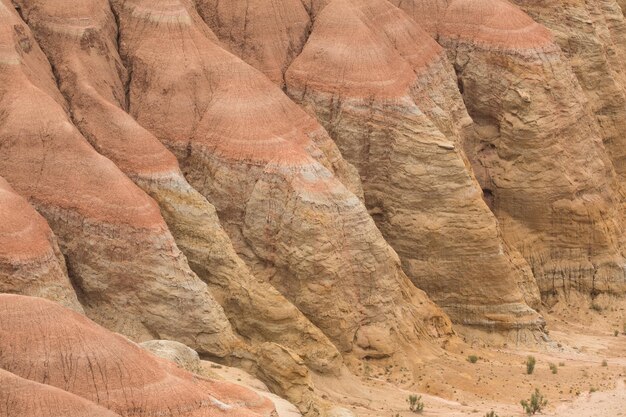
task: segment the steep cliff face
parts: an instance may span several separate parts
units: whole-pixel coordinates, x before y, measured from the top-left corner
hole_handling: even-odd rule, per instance
[[[12,377],[7,372],[36,383],[58,388],[55,390],[41,386],[33,387],[31,393],[42,395],[41,402],[33,405],[41,407],[46,414],[45,401],[54,395],[63,401],[106,415],[117,415],[112,413],[105,413],[91,402],[124,416],[174,416],[191,417],[231,415],[238,416],[270,416],[274,408],[269,400],[253,392],[233,384],[200,378],[178,368],[174,363],[157,358],[132,342],[97,325],[85,317],[49,301],[37,298],[0,294],[0,356],[1,380]],[[15,407],[13,416],[19,415],[23,401],[17,403],[10,401],[2,406]],[[18,384],[30,384],[22,380],[16,380]],[[70,393],[89,401],[81,401]]]
[[[584,94],[548,30],[534,21],[510,3],[498,1],[432,3],[415,0],[411,2],[394,2],[417,21],[423,23],[446,49],[456,71],[468,111],[476,124],[475,136],[465,141],[465,147],[479,182],[493,195],[493,210],[502,225],[505,240],[520,251],[530,265],[544,295],[576,288],[585,293],[624,292],[624,260],[621,254],[622,226],[621,198],[617,177],[603,145],[594,119],[587,110]]]
[[[128,74],[117,52],[117,25],[113,14],[107,3],[99,1],[83,1],[70,7],[66,3],[55,1],[20,2],[23,16],[34,31],[38,41],[55,69],[61,91],[68,100],[73,121],[98,152],[112,160],[120,169],[159,204],[163,216],[178,245],[187,257],[190,266],[209,287],[240,334],[254,342],[270,341],[284,344],[297,352],[314,369],[324,372],[337,371],[341,361],[339,353],[321,331],[313,326],[297,309],[268,284],[257,281],[236,254],[229,239],[220,224],[214,207],[185,181],[174,156],[155,137],[136,122],[124,109],[128,107],[125,89],[129,81]]]
[[[79,303],[68,277],[63,256],[60,251],[56,239],[45,220],[22,198],[18,196],[5,180],[0,177],[0,293],[12,293],[45,298],[55,301],[69,308],[82,312],[82,308]]]
[[[236,249],[258,277],[270,283],[291,301],[343,351],[362,356],[386,357],[402,350],[420,339],[449,333],[449,321],[420,291],[412,286],[403,273],[396,255],[383,239],[358,197],[360,186],[355,169],[345,162],[323,128],[291,101],[267,78],[218,46],[214,36],[191,5],[183,0],[157,4],[139,0],[113,2],[119,19],[122,56],[133,73],[129,88],[129,110],[136,120],[153,133],[177,155],[182,169],[191,185],[215,205],[219,216]],[[184,51],[183,61],[168,51]]]
[[[609,152],[615,168],[623,185],[626,172],[626,92],[626,24],[621,10],[615,0],[592,0],[594,1],[572,2],[519,1],[514,2],[537,21],[549,28],[575,74],[596,117],[602,139]]]
[[[626,103],[626,25],[620,1],[470,0],[0,0],[0,294],[0,309],[0,416],[68,415],[125,416],[274,416],[267,400],[242,388],[193,376],[149,354],[111,330],[138,342],[157,339],[177,340],[199,352],[255,374],[277,394],[288,397],[307,417],[336,415],[313,381],[347,380],[348,370],[367,373],[370,365],[389,379],[417,372],[424,352],[438,352],[441,345],[457,347],[450,318],[469,336],[485,337],[483,331],[534,342],[544,329],[540,302],[573,290],[590,295],[626,292],[624,218]]]
[[[235,39],[229,34],[238,33],[238,20],[226,17],[236,14],[237,2],[224,5],[209,1],[198,1],[199,11],[229,49],[260,70],[274,74],[282,66],[287,93],[297,102],[315,114],[337,144],[343,156],[357,167],[365,192],[365,204],[386,239],[401,257],[404,270],[418,287],[424,289],[459,323],[500,327],[539,327],[541,322],[538,316],[525,302],[537,307],[539,300],[538,291],[530,270],[523,259],[504,245],[495,219],[482,199],[482,192],[466,165],[460,146],[462,134],[472,122],[464,108],[453,71],[442,49],[420,28],[403,13],[386,1],[328,1],[304,5],[315,24],[295,26],[295,11],[303,6],[288,2],[253,2],[246,17],[245,34]],[[292,35],[289,42],[276,42],[263,28],[262,4],[267,9],[274,7],[289,9],[292,13],[278,13],[275,28]],[[271,55],[259,53],[271,49],[276,52]],[[302,49],[295,59],[291,51]],[[284,27],[300,29],[285,32]],[[272,77],[280,85],[284,80]]]
[[[139,340],[159,337],[179,340],[202,351],[222,356],[229,352],[233,337],[229,324],[221,308],[209,293],[207,287],[188,267],[184,256],[176,246],[155,202],[138,188],[109,160],[96,153],[71,122],[66,112],[64,99],[56,88],[50,67],[30,32],[8,1],[3,0],[0,16],[2,20],[0,37],[3,69],[0,73],[2,88],[0,106],[3,110],[0,128],[0,173],[19,194],[27,198],[47,220],[58,239],[60,247],[66,257],[68,269],[87,314],[108,327]]]
[[[364,185],[366,204],[383,234],[401,257],[404,269],[418,287],[424,289],[459,323],[503,328],[540,327],[540,318],[526,304],[517,282],[530,282],[529,297],[536,306],[539,298],[529,270],[511,258],[509,249],[502,243],[496,221],[483,199],[480,188],[468,169],[459,145],[461,134],[471,122],[465,110],[454,79],[453,71],[440,47],[401,11],[385,1],[336,0],[330,2],[316,17],[314,29],[303,51],[288,69],[285,77],[289,94],[298,102],[313,109],[338,144],[344,156],[358,168]]]

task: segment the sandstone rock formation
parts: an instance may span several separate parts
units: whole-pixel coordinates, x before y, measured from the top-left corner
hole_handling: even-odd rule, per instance
[[[520,251],[530,265],[544,295],[571,289],[593,294],[604,291],[623,292],[625,288],[622,248],[622,212],[619,186],[613,167],[600,138],[598,127],[586,108],[586,100],[578,83],[549,31],[509,3],[502,1],[451,1],[444,7],[437,3],[414,0],[410,2],[394,2],[431,30],[446,49],[457,73],[467,108],[476,125],[476,136],[464,144],[479,182],[493,194],[493,210],[502,225],[505,240]]]
[[[624,214],[626,166],[626,22],[620,0],[551,1],[541,0],[0,0],[0,416],[275,416],[276,411],[264,397],[237,386],[207,379],[200,357],[243,369],[262,379],[273,392],[291,400],[306,417],[345,415],[314,386],[374,367],[376,374],[404,381],[430,353],[457,346],[449,317],[466,336],[494,340],[534,341],[545,330],[538,308],[552,297],[580,290],[571,300],[626,292]]]
[[[98,152],[109,158],[131,179],[158,202],[163,216],[178,245],[187,257],[190,266],[208,285],[239,333],[252,342],[270,341],[284,344],[297,352],[312,368],[322,372],[336,372],[341,363],[340,355],[324,334],[312,325],[298,310],[267,283],[257,281],[236,254],[228,237],[219,223],[214,207],[186,182],[180,170],[175,157],[153,136],[124,111],[128,106],[125,90],[129,81],[129,76],[117,52],[117,28],[115,18],[107,3],[95,0],[85,0],[70,7],[67,3],[55,1],[20,1],[22,13],[54,67],[61,91],[68,100],[72,117],[77,126]]]
[[[138,188],[109,160],[96,153],[71,122],[66,112],[64,99],[57,90],[49,64],[30,32],[8,0],[2,0],[0,7],[0,72],[2,120],[0,127],[0,174],[45,217],[58,239],[60,248],[66,257],[68,270],[87,314],[109,328],[126,334],[138,340],[153,339],[157,337],[179,340],[201,351],[221,356],[230,352],[233,334],[222,309],[209,293],[206,285],[189,269],[184,256],[176,246],[155,202]]]
[[[338,145],[343,155],[358,168],[365,190],[365,203],[385,237],[401,257],[404,269],[418,287],[425,289],[457,322],[499,328],[540,327],[542,321],[525,303],[538,306],[539,296],[531,271],[518,254],[509,250],[501,241],[495,219],[481,198],[482,192],[466,166],[460,146],[460,135],[471,123],[458,92],[454,74],[441,48],[409,18],[386,1],[327,1],[304,5],[315,21],[308,39],[307,24],[296,25],[302,15],[302,6],[285,0],[274,6],[291,12],[277,13],[279,21],[271,27],[290,35],[289,42],[276,42],[273,30],[263,30],[264,18],[260,10],[270,9],[269,2],[255,1],[247,8],[245,33],[239,37],[237,6],[205,0],[197,1],[202,16],[229,48],[279,83],[283,81],[272,75],[282,67],[287,90],[292,98],[315,113]],[[300,49],[301,53],[294,60],[292,51]]]
[[[45,221],[24,199],[17,195],[5,180],[0,177],[0,293],[12,293],[47,298],[79,312],[83,312],[68,277],[63,256],[58,247],[56,238]]]
[[[270,2],[262,0],[223,2],[216,0],[197,0],[196,4],[200,15],[230,51],[265,74],[272,81],[282,86],[284,85],[284,73],[288,66],[300,53],[306,41],[312,25],[309,12],[301,0],[285,0]]]
[[[401,270],[397,257],[383,239],[357,196],[348,189],[360,194],[359,181],[353,168],[345,162],[323,128],[291,101],[264,76],[218,46],[212,33],[187,1],[173,1],[158,3],[134,0],[113,2],[119,20],[121,53],[133,75],[129,87],[129,112],[140,124],[153,133],[175,153],[190,184],[215,205],[219,216],[236,249],[258,277],[269,282],[291,301],[344,352],[352,352],[358,356],[385,357],[401,351],[420,339],[449,333],[448,320],[425,296],[410,284]],[[184,51],[184,66],[175,55],[167,51]]]
[[[565,55],[583,90],[600,127],[599,132],[609,152],[615,168],[623,185],[626,172],[626,137],[623,133],[626,129],[626,23],[622,11],[614,0],[593,0],[595,1],[577,2],[516,1],[515,3],[537,21],[549,28],[559,46]]]
[[[503,244],[495,219],[482,199],[482,193],[476,181],[468,170],[460,146],[460,135],[471,123],[458,92],[453,73],[442,49],[422,30],[402,12],[384,0],[333,0],[317,15],[312,33],[303,51],[289,68],[285,76],[288,92],[297,101],[312,108],[338,144],[344,156],[358,167],[364,184],[366,204],[384,235],[402,258],[404,269],[417,286],[425,290],[459,323],[502,328],[541,327],[541,319],[526,304],[518,283],[523,283],[529,301],[536,307],[539,298],[530,270]],[[350,48],[355,41],[359,48]]]
[[[181,370],[172,363],[153,356],[125,338],[107,331],[83,316],[44,299],[0,294],[0,368],[31,381],[60,389],[76,395],[124,416],[222,416],[270,416],[273,410],[271,402],[255,393],[234,384],[203,379]],[[44,396],[59,395],[61,405],[76,398],[69,395],[62,396],[58,391],[40,387]],[[88,407],[84,401],[77,404]]]
[[[202,367],[198,353],[181,343],[173,341],[161,340],[153,340],[140,343],[140,346],[157,356],[168,360],[175,363],[181,368],[191,373],[200,374],[202,371]]]

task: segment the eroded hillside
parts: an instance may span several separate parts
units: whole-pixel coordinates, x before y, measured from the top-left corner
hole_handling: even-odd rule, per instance
[[[422,372],[443,358],[463,354],[470,344],[547,349],[555,310],[575,324],[583,320],[565,308],[611,308],[616,321],[626,287],[624,221],[626,158],[626,22],[619,1],[381,0],[0,0],[0,293],[0,360],[0,416],[139,416],[290,415],[256,391],[225,382],[210,370],[201,377],[175,367],[134,344],[155,340],[178,341],[210,360],[249,372],[308,416],[345,416],[344,399],[362,392],[330,388],[375,376],[389,384],[424,389]],[[433,393],[452,398],[451,391]]]

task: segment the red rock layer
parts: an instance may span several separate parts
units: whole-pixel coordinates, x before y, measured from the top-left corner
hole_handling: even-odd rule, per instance
[[[45,220],[22,198],[18,196],[5,180],[0,177],[0,293],[12,293],[47,298],[79,312],[83,311],[69,280],[63,257],[58,247],[56,239]]]
[[[581,89],[549,32],[510,3],[495,0],[473,1],[459,0],[448,2],[446,8],[437,3],[415,0],[408,2],[395,0],[397,4],[433,30],[455,66],[469,113],[477,124],[476,137],[465,144],[481,185],[493,193],[493,209],[502,226],[505,239],[520,251],[530,265],[544,295],[574,288],[589,293],[626,291],[622,254],[623,218],[616,175],[600,138],[597,124],[586,108],[587,104]]]
[[[204,20],[229,50],[236,55],[265,74],[272,81],[282,86],[284,84],[283,75],[290,62],[299,54],[305,42],[311,27],[309,15],[301,0],[292,0],[270,1],[262,0],[221,2],[217,0],[196,0],[198,11]]]
[[[183,254],[179,251],[160,214],[157,204],[132,183],[111,161],[96,153],[68,118],[63,98],[56,89],[49,65],[30,32],[7,0],[3,0],[0,12],[0,60],[2,67],[0,83],[3,87],[0,97],[0,106],[3,110],[3,122],[0,128],[0,173],[16,191],[28,199],[48,221],[67,260],[70,275],[78,288],[87,314],[110,328],[140,340],[162,338],[179,340],[201,351],[223,356],[229,351],[233,336],[228,322],[221,308],[210,295],[206,286],[190,270]]]
[[[421,29],[402,12],[384,0],[333,0],[316,16],[314,28],[303,51],[289,68],[285,76],[288,93],[303,106],[312,108],[339,146],[343,155],[359,169],[364,185],[366,204],[384,235],[401,257],[404,269],[418,287],[423,289],[459,323],[504,329],[539,328],[542,322],[537,313],[527,306],[518,283],[523,285],[529,302],[536,306],[539,300],[535,283],[527,266],[503,244],[495,218],[483,201],[480,188],[468,170],[462,151],[456,148],[462,133],[472,121],[465,112],[454,78],[454,73],[441,48]]]
[[[215,44],[194,8],[186,1],[152,2],[135,0],[113,2],[119,18],[122,56],[132,68],[133,76],[130,85],[130,114],[174,151],[187,178],[194,187],[215,204],[219,215],[236,248],[257,275],[274,285],[334,341],[341,351],[355,353],[360,356],[389,356],[407,347],[404,342],[449,332],[449,324],[441,312],[410,284],[402,272],[396,255],[384,241],[359,199],[344,186],[340,180],[358,192],[358,180],[352,167],[343,161],[337,149],[321,126],[292,102],[267,78]],[[182,59],[170,51],[183,51]]]
[[[258,282],[236,254],[228,237],[221,227],[213,206],[186,182],[173,155],[150,133],[138,124],[123,108],[127,107],[125,91],[129,76],[117,52],[117,28],[114,16],[107,3],[96,0],[82,1],[71,6],[67,2],[51,1],[21,1],[22,14],[34,32],[41,46],[55,68],[62,92],[67,97],[74,122],[97,150],[112,160],[116,165],[159,203],[162,214],[178,245],[185,254],[191,267],[207,284],[225,310],[230,320],[245,338],[254,342],[270,341],[284,344],[298,353],[312,368],[322,372],[337,371],[341,361],[339,353],[321,331],[313,326],[297,309],[268,284]]]
[[[24,379],[0,369],[0,400],[3,405],[0,409],[0,417],[39,417],[43,416],[52,417],[121,417],[117,414],[85,399],[54,387]]]
[[[126,417],[143,416],[201,417],[210,416],[269,416],[274,409],[268,399],[237,385],[200,378],[180,369],[173,363],[154,356],[128,340],[97,325],[85,317],[44,299],[0,294],[0,368],[26,379],[72,393]],[[36,387],[20,380],[30,391],[31,395],[42,394],[42,400],[53,394],[61,396],[63,401],[73,401],[77,407],[74,412],[90,405],[70,395],[63,395],[56,390]],[[95,411],[107,416],[97,407],[91,407]]]

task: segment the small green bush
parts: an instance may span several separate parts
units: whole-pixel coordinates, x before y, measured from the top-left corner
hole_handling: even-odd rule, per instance
[[[529,375],[533,373],[535,368],[536,360],[534,357],[535,356],[529,356],[527,357],[526,366],[526,371]]]
[[[558,368],[556,364],[552,363],[550,363],[549,366],[550,369],[553,374],[557,374],[558,372]]]
[[[589,393],[595,393],[598,389],[595,387],[590,387]]]
[[[424,409],[424,404],[421,400],[421,396],[415,395],[410,395],[407,401],[409,404],[409,410],[415,413],[422,413]]]
[[[468,362],[473,363],[473,364],[477,362],[479,358],[475,355],[469,355],[467,358]]]
[[[540,392],[537,387],[531,395],[530,399],[526,400],[521,400],[520,404],[521,404],[523,408],[525,413],[530,416],[542,411],[545,406],[546,406],[548,402]]]
[[[602,361],[602,365],[603,367],[607,367],[608,365],[608,363],[606,359]]]

